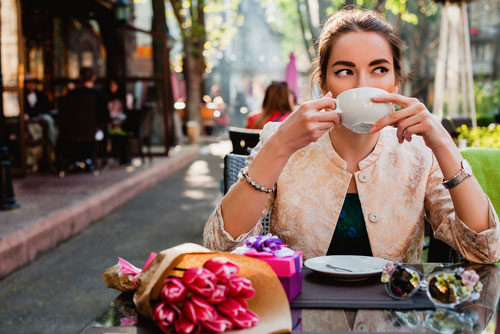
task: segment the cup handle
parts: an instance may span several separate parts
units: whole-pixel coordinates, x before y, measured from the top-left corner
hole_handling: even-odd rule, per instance
[[[334,112],[340,114],[342,113],[342,111],[339,106],[338,100],[334,98],[333,100],[334,100],[336,105],[336,109],[325,108],[325,111],[332,112]]]

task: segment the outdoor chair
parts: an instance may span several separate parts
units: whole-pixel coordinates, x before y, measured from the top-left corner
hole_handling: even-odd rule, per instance
[[[474,148],[467,148],[460,151],[463,157],[468,160],[472,167],[475,176],[484,191],[490,199],[497,213],[500,208],[500,170],[498,167],[500,164],[500,149]],[[429,245],[428,262],[459,262],[465,260],[460,254],[443,242],[434,238],[431,233]]]
[[[254,129],[250,129],[234,127],[229,127],[229,136],[232,143],[233,149],[232,153],[242,155],[249,155],[251,149],[256,146],[260,139],[260,130]]]
[[[463,262],[467,260],[463,257],[460,253],[456,251],[444,242],[433,237],[432,228],[430,234],[430,239],[428,247],[428,254],[426,262],[453,263]]]
[[[243,155],[231,154],[227,154],[224,158],[223,184],[223,193],[226,194],[231,186],[238,181],[238,174],[241,169],[245,167],[245,163],[247,156]],[[267,234],[269,231],[269,222],[271,213],[271,209],[267,216],[262,220],[263,228],[263,234]]]
[[[497,213],[500,213],[500,149],[478,148],[467,148],[460,151],[462,156],[469,161],[474,173],[474,175],[484,191],[490,199]]]
[[[453,138],[457,137],[458,134],[456,130],[459,126],[465,125],[468,127],[472,127],[472,119],[469,117],[454,117],[452,118],[443,118],[441,122],[443,126],[447,131]]]
[[[146,145],[146,153],[149,161],[152,162],[151,136],[153,124],[154,105],[146,104],[143,109],[134,109],[127,112],[127,118],[123,124],[123,130],[132,134],[131,140],[135,141],[136,152],[140,157],[142,162],[144,163],[144,153],[143,149]]]

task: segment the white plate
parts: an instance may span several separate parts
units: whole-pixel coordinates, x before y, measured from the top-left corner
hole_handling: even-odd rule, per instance
[[[327,256],[323,256],[305,260],[304,266],[316,272],[329,275],[341,279],[355,279],[366,278],[380,274],[388,261],[384,259],[375,257],[350,255],[331,255]],[[347,269],[348,270],[337,269],[327,266],[327,264],[334,267]]]

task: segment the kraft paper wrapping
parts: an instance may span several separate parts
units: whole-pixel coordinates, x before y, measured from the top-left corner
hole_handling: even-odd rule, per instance
[[[120,271],[122,267],[120,264],[117,264],[107,269],[103,272],[102,277],[105,282],[109,288],[112,288],[124,292],[136,290],[133,284],[133,280],[134,276],[132,275],[121,273]]]
[[[257,259],[241,255],[222,252],[212,252],[208,249],[193,243],[186,243],[160,252],[149,266],[137,278],[137,289],[133,299],[139,313],[152,319],[152,307],[150,300],[158,300],[163,283],[167,277],[172,276],[181,277],[184,273],[173,268],[187,269],[195,267],[202,267],[205,262],[214,257],[224,256],[237,264],[240,269],[238,275],[244,276],[251,280],[256,293],[254,297],[247,301],[249,309],[259,316],[259,322],[257,326],[249,329],[227,331],[226,333],[260,334],[265,333],[290,333],[292,324],[289,303],[286,295],[278,278],[270,266],[266,263]]]

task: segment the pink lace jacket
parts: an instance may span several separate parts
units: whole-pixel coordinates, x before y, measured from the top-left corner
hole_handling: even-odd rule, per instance
[[[431,224],[436,238],[443,240],[470,261],[485,263],[495,262],[500,256],[500,234],[498,217],[490,201],[489,210],[489,229],[479,233],[472,231],[456,216],[448,190],[442,186],[442,173],[431,150],[426,147],[421,137],[414,137],[412,141],[399,144],[393,127],[381,131],[380,139],[371,154],[359,163],[359,170],[353,174],[346,171],[346,162],[335,152],[327,132],[315,142],[293,154],[285,166],[277,182],[275,193],[270,194],[267,205],[262,212],[262,219],[271,207],[270,232],[277,235],[292,248],[303,251],[305,259],[326,254],[334,232],[351,177],[355,177],[359,197],[373,256],[410,263],[419,263],[422,251],[425,219]],[[205,225],[204,234],[204,246],[216,250],[228,251],[240,245],[247,237],[262,234],[262,226],[260,221],[248,232],[235,238],[225,231],[219,203]],[[267,140],[278,129],[279,123],[269,123],[263,129],[260,141],[247,160],[248,166]]]

